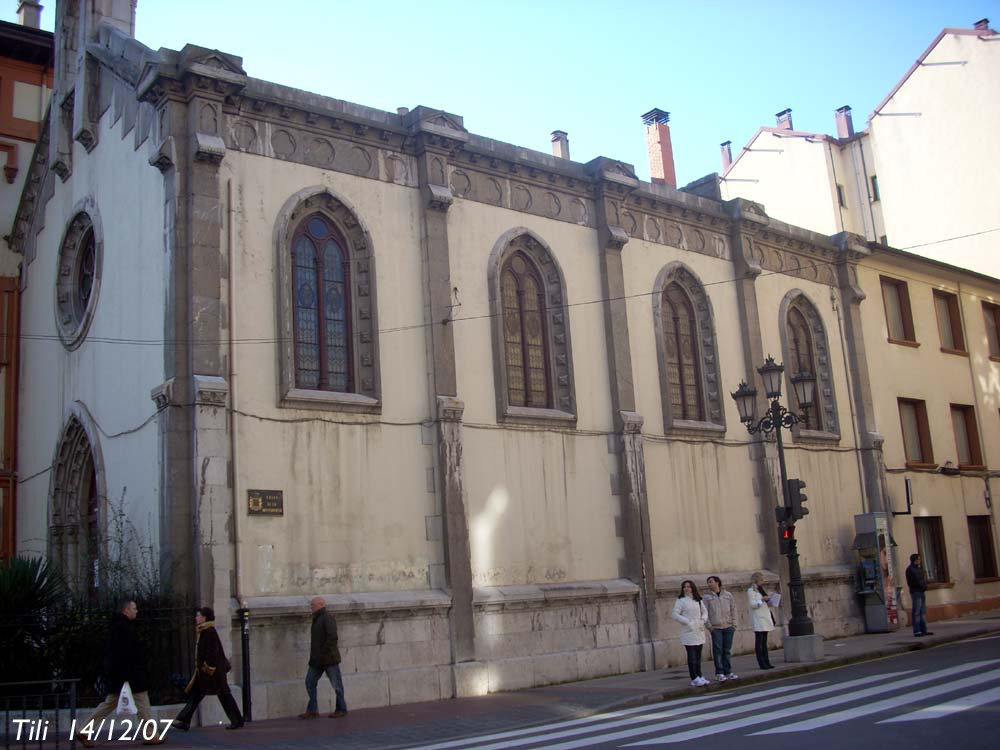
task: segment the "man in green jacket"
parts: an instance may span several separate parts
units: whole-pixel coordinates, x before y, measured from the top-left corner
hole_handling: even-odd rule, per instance
[[[323,673],[327,675],[335,692],[336,698],[335,711],[328,715],[332,718],[339,718],[347,715],[347,709],[340,666],[341,658],[338,646],[337,624],[334,615],[326,610],[325,600],[321,597],[314,597],[310,602],[312,613],[310,657],[305,683],[308,695],[308,705],[306,711],[299,715],[300,719],[318,719],[317,685]]]

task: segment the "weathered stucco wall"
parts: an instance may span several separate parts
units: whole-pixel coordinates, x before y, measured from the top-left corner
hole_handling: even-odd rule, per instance
[[[232,179],[235,210],[237,317],[234,322],[236,386],[239,508],[245,508],[247,488],[283,489],[286,509],[282,517],[244,516],[241,528],[243,577],[246,594],[299,594],[426,589],[442,557],[440,538],[426,520],[439,512],[428,470],[434,467],[433,444],[427,444],[421,423],[430,420],[425,345],[418,193],[414,189],[232,151],[223,163],[223,179]],[[375,260],[382,392],[381,415],[358,415],[332,409],[278,408],[278,356],[275,306],[277,280],[274,229],[281,207],[302,188],[321,185],[354,209],[358,221],[369,231]]]
[[[53,462],[62,431],[77,401],[88,411],[98,425],[109,505],[117,507],[124,497],[124,510],[145,543],[157,545],[159,518],[159,447],[155,420],[136,432],[112,437],[140,426],[156,411],[149,391],[163,381],[164,316],[168,257],[165,251],[163,175],[147,163],[152,149],[149,141],[136,151],[132,131],[125,135],[111,108],[100,121],[100,140],[90,154],[78,143],[73,144],[73,174],[64,184],[53,173],[54,195],[44,209],[45,224],[36,241],[36,256],[26,267],[22,304],[21,379],[19,435],[19,473],[25,478],[42,471],[19,487],[18,550],[45,553],[51,475],[43,470]],[[60,245],[69,223],[85,199],[92,200],[104,234],[100,289],[90,329],[78,348],[68,352],[59,339],[55,323],[55,293]]]

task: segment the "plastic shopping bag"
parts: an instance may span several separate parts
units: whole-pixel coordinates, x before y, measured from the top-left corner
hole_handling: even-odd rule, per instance
[[[123,685],[116,708],[117,713],[131,715],[136,715],[138,712],[129,683],[126,681]]]

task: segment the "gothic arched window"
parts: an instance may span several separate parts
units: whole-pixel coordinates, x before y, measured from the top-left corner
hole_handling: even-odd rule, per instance
[[[517,252],[506,261],[501,273],[501,288],[505,361],[507,368],[507,389],[508,401],[511,405],[544,408],[551,407],[545,325],[545,307],[544,288],[533,262],[522,252]]]
[[[785,363],[785,369],[793,375],[802,372],[806,372],[815,376],[817,371],[812,338],[808,323],[800,310],[794,306],[789,309],[787,317],[787,336],[789,356]],[[822,420],[821,395],[817,389],[813,405],[807,410],[802,410],[806,418],[805,427],[809,429],[822,430]]]
[[[704,417],[702,387],[699,369],[696,319],[692,305],[687,295],[678,283],[672,282],[663,292],[662,308],[664,331],[664,347],[672,413],[678,418],[686,420],[703,421]]]
[[[292,243],[295,348],[295,384],[297,388],[324,390],[353,393],[354,377],[351,352],[352,328],[350,317],[350,270],[343,241],[332,223],[319,212],[306,217],[296,229]]]
[[[653,312],[660,372],[660,387],[665,431],[678,430],[720,432],[724,430],[723,406],[720,401],[719,370],[711,303],[701,283],[689,268],[679,262],[674,262],[662,269],[657,277],[653,297]]]
[[[493,316],[493,337],[498,420],[565,423],[575,420],[575,407],[568,319],[562,275],[550,250],[527,229],[519,228],[506,233],[495,245],[489,264],[490,303]]]
[[[805,422],[796,427],[796,435],[810,439],[829,440],[839,439],[839,431],[830,352],[822,319],[816,307],[802,291],[796,289],[787,293],[781,304],[779,315],[787,394],[789,408],[805,418]],[[816,377],[813,402],[808,409],[803,409],[797,402],[790,378],[800,372],[808,372]]]
[[[290,198],[280,212],[275,227],[278,276],[278,301],[277,320],[279,341],[280,405],[292,407],[323,408],[372,413],[380,410],[380,392],[375,263],[370,237],[353,210],[325,187],[306,188]]]

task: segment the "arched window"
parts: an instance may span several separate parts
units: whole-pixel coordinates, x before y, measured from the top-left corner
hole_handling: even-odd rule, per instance
[[[697,331],[694,310],[687,295],[678,283],[673,282],[663,291],[664,341],[666,365],[670,394],[672,413],[680,419],[698,421],[704,420],[702,388],[697,355]]]
[[[801,372],[806,372],[815,376],[817,371],[811,332],[808,323],[800,310],[794,306],[789,309],[787,317],[787,337],[789,353],[789,357],[785,365],[787,371],[794,375]],[[822,430],[822,420],[821,395],[818,391],[814,397],[814,405],[807,410],[802,410],[806,419],[806,429]]]
[[[516,252],[505,262],[501,275],[501,287],[505,360],[507,367],[507,382],[508,400],[511,405],[544,408],[552,406],[547,368],[548,354],[546,345],[544,288],[533,262],[522,252]]]
[[[354,381],[351,352],[352,328],[348,312],[350,308],[350,270],[343,241],[332,223],[319,212],[306,217],[296,229],[292,243],[295,350],[295,383],[297,388],[353,393]]]
[[[673,262],[664,267],[657,276],[653,297],[653,313],[660,373],[660,387],[665,431],[724,432],[724,412],[720,397],[718,360],[711,304],[702,284],[690,269],[681,262]]]
[[[519,228],[505,233],[495,245],[489,261],[489,283],[493,338],[498,421],[550,422],[563,425],[576,419],[568,318],[562,274],[550,250],[530,230]]]
[[[353,209],[323,186],[302,190],[287,201],[276,221],[274,233],[278,274],[278,302],[277,319],[279,342],[280,405],[299,408],[323,408],[372,413],[380,411],[380,393],[375,258],[370,237]]]
[[[796,289],[787,293],[781,304],[779,315],[783,361],[785,366],[786,390],[789,408],[806,418],[795,430],[796,436],[819,440],[839,440],[839,430],[830,353],[823,321],[816,307],[801,290]],[[799,372],[809,372],[816,377],[813,404],[807,409],[801,408],[796,400],[791,378]]]
[[[94,446],[79,414],[73,414],[64,428],[53,465],[49,527],[50,556],[72,588],[92,601],[96,601],[102,585],[102,567],[105,550],[105,520],[104,484],[99,455]]]

